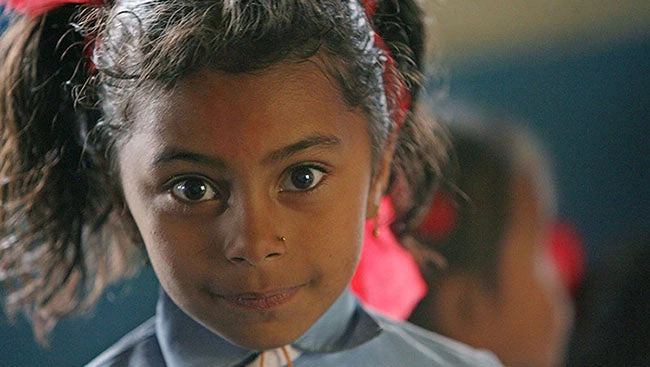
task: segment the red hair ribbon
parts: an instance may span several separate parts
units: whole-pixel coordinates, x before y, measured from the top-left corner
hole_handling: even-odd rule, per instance
[[[388,102],[392,120],[396,123],[397,126],[401,126],[404,122],[411,104],[411,95],[406,85],[397,74],[397,67],[395,61],[390,52],[386,44],[378,33],[374,30],[374,41],[376,46],[384,53],[386,60],[384,67],[383,76],[384,89]],[[374,15],[377,8],[377,2],[374,0],[361,0],[361,4],[364,8],[368,19],[371,20]],[[392,96],[396,100],[391,100]]]
[[[448,192],[438,190],[434,195],[434,199],[429,210],[420,224],[417,229],[417,233],[427,238],[438,240],[443,240],[449,237],[455,228],[458,220],[458,210],[454,201]]]
[[[582,238],[577,228],[572,224],[566,221],[561,221],[557,220],[553,225],[550,231],[547,244],[548,249],[564,285],[570,293],[574,293],[577,289],[581,282],[586,268],[585,259],[586,257]]]
[[[383,314],[396,319],[403,320],[409,316],[415,307],[427,292],[427,286],[422,276],[418,265],[410,251],[403,247],[390,229],[390,224],[395,220],[395,215],[390,197],[384,196],[381,201],[376,219],[367,221],[365,226],[364,241],[358,266],[350,285],[352,292],[367,306]],[[378,235],[373,234],[375,227],[375,220],[379,221],[377,225]]]
[[[13,11],[25,14],[31,17],[40,16],[46,12],[68,4],[96,4],[98,5],[103,3],[102,1],[94,0],[0,0],[0,5],[4,5],[7,10]]]

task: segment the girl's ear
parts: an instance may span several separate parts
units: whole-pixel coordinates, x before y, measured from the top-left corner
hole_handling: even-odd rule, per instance
[[[376,218],[381,199],[387,187],[391,173],[391,165],[396,146],[397,137],[398,133],[398,129],[394,129],[390,134],[386,141],[384,149],[379,155],[372,180],[368,197],[366,212],[366,219]]]
[[[130,210],[125,202],[121,213],[122,223],[129,237],[134,244],[136,244],[144,249],[144,243],[141,235],[136,223],[131,214]]]
[[[110,192],[112,199],[113,207],[120,221],[121,228],[124,230],[130,241],[134,244],[136,244],[144,249],[143,243],[144,243],[136,223],[131,213],[122,190],[115,185],[111,185],[109,193]],[[106,179],[111,180],[107,182],[114,182],[115,178],[111,176],[106,176]]]

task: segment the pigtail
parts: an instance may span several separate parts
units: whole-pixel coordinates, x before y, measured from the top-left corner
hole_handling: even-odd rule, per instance
[[[377,0],[375,4],[376,8],[371,20],[375,30],[383,40],[395,62],[396,71],[410,93],[410,104],[406,113],[406,117],[400,129],[393,159],[394,165],[389,192],[392,197],[397,217],[392,227],[396,235],[402,236],[417,226],[433,200],[433,194],[446,176],[446,171],[450,168],[448,152],[451,144],[443,128],[432,120],[433,118],[420,109],[417,100],[421,93],[425,67],[425,27],[422,10],[415,0]],[[388,100],[397,98],[388,90]]]
[[[128,251],[112,249],[111,243],[124,232],[117,226],[105,225],[119,221],[114,191],[108,185],[112,180],[104,174],[102,150],[89,135],[101,116],[93,106],[92,92],[84,98],[79,88],[89,82],[91,66],[83,60],[89,43],[69,25],[79,6],[64,6],[35,17],[16,17],[0,41],[0,195],[2,202],[0,210],[0,279],[6,291],[6,309],[10,316],[21,310],[31,320],[37,339],[44,344],[47,334],[61,317],[84,310],[94,302],[108,282],[127,272]]]

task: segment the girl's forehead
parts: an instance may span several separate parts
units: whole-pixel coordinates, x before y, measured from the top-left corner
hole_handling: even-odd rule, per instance
[[[248,114],[259,114],[259,123],[263,124],[272,112],[283,112],[296,117],[323,113],[333,106],[346,110],[350,109],[337,82],[324,72],[319,62],[309,60],[301,63],[285,63],[274,65],[266,69],[244,73],[231,73],[206,69],[179,80],[170,88],[150,86],[146,89],[146,93],[140,93],[134,106],[135,116],[134,121],[150,128],[158,128],[165,119],[170,117],[183,120],[213,112],[209,110],[212,105],[222,105],[221,116],[235,113]],[[299,119],[287,116],[288,123]],[[287,100],[296,102],[288,105]],[[236,125],[234,120],[231,125]]]
[[[285,64],[260,72],[235,74],[210,71],[204,71],[182,81],[171,90],[160,95],[154,95],[137,107],[134,134],[151,136],[152,143],[168,145],[174,144],[184,148],[190,148],[203,152],[219,152],[220,156],[225,151],[232,155],[237,155],[268,150],[283,142],[294,142],[314,136],[336,136],[345,142],[351,135],[358,141],[358,135],[351,133],[361,126],[366,131],[367,121],[366,114],[359,109],[352,109],[347,105],[339,88],[313,63]]]

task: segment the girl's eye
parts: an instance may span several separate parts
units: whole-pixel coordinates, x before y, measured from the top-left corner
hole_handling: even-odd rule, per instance
[[[173,184],[170,191],[176,197],[182,201],[194,203],[210,200],[217,198],[217,193],[213,186],[204,179],[196,177],[188,177],[180,180]]]
[[[284,179],[280,187],[281,191],[306,191],[312,189],[317,186],[322,179],[325,173],[323,169],[318,167],[313,166],[303,165],[304,166],[299,166],[290,170]]]

